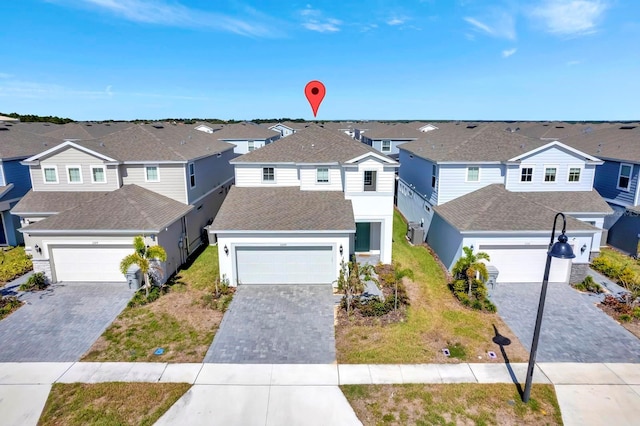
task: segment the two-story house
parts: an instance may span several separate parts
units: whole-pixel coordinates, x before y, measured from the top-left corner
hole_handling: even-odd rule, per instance
[[[332,283],[338,278],[342,260],[347,262],[352,254],[374,255],[384,263],[391,263],[394,178],[398,162],[345,135],[316,125],[310,125],[296,133],[231,161],[235,169],[235,183],[209,230],[217,239],[221,277],[227,277],[232,284],[277,284]]]
[[[272,130],[260,125],[250,122],[244,122],[240,123],[228,124],[218,130],[214,131],[213,136],[219,140],[225,142],[235,145],[234,152],[239,155],[248,153],[260,148],[273,142],[281,137],[279,132]]]
[[[596,168],[594,183],[594,187],[613,209],[615,213],[606,218],[604,227],[607,232],[607,243],[630,254],[636,255],[640,253],[640,187],[638,180],[640,175],[640,123],[605,123],[594,127],[589,131],[577,132],[562,141],[567,144],[601,158],[605,162]]]
[[[217,140],[213,135],[198,131],[189,126],[164,123],[132,125],[97,139],[69,140],[53,145],[21,163],[28,166],[33,187],[11,211],[21,219],[26,248],[33,254],[34,270],[43,272],[53,281],[73,281],[120,282],[125,280],[118,268],[123,256],[131,253],[133,236],[144,235],[148,245],[158,244],[166,249],[168,257],[163,266],[165,280],[207,239],[203,228],[212,221],[233,182],[233,170],[228,161],[235,157],[234,146]]]
[[[499,271],[498,282],[537,282],[542,280],[549,236],[555,212],[563,212],[569,215],[568,228],[577,256],[573,261],[554,261],[551,280],[564,282],[577,279],[586,272],[590,257],[599,252],[604,217],[612,211],[593,187],[596,166],[602,164],[602,160],[561,143],[529,138],[504,129],[501,124],[460,124],[441,124],[438,130],[429,131],[423,139],[401,145],[398,193],[398,207],[408,220],[422,224],[426,232],[426,240],[447,267],[451,269],[462,253],[462,247],[467,246],[490,254],[491,262]]]
[[[393,158],[397,158],[399,153],[398,146],[404,143],[414,141],[425,135],[417,129],[406,123],[398,123],[396,124],[390,124],[383,127],[379,126],[367,132],[361,136],[361,141],[379,151]]]

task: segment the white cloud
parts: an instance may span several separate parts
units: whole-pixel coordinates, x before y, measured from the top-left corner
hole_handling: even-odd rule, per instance
[[[572,61],[567,61],[566,64],[568,66],[573,66],[578,65],[582,62],[575,60],[570,60]]]
[[[299,14],[302,18],[302,26],[309,30],[323,33],[328,32],[339,32],[342,21],[337,19],[324,17],[324,14],[320,10],[311,8],[311,5],[307,4],[306,8],[299,11]]]
[[[540,22],[546,29],[549,33],[567,36],[576,36],[585,35],[593,33],[597,30],[597,26],[609,6],[605,1],[599,0],[545,0],[544,2],[530,10],[530,16]]]
[[[465,17],[463,18],[467,23],[471,25],[473,30],[493,37],[511,40],[516,40],[515,18],[509,13],[502,11],[494,10],[489,16],[488,18],[481,20],[474,17]]]
[[[502,56],[505,58],[507,58],[513,55],[517,52],[517,48],[511,48],[513,49],[503,50],[502,52]]]
[[[404,18],[394,17],[387,20],[386,23],[391,26],[396,26],[405,23],[405,19]]]
[[[168,2],[160,0],[46,0],[52,3],[99,10],[107,12],[133,22],[187,28],[194,28],[223,31],[245,36],[262,37],[278,36],[278,32],[273,29],[273,25],[269,24],[265,16],[250,8],[245,8],[242,18],[237,18],[227,14],[199,10],[187,7],[176,1]]]

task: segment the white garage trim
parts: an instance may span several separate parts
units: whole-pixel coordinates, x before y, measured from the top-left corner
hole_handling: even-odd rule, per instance
[[[234,246],[236,275],[240,284],[325,284],[332,283],[335,279],[335,249],[333,245],[323,245],[303,246],[299,245],[277,246],[247,246]]]
[[[490,255],[490,259],[489,263],[498,269],[499,273],[497,280],[498,283],[507,282],[515,283],[542,282],[547,258],[548,245],[496,245],[482,244],[477,249]],[[551,264],[549,282],[561,282],[566,283],[569,279],[571,268],[571,260],[553,258]]]
[[[49,245],[53,281],[60,281],[111,282],[126,282],[124,275],[119,271],[119,266],[122,259],[133,252],[131,244],[127,245],[102,245],[98,246],[88,245]]]

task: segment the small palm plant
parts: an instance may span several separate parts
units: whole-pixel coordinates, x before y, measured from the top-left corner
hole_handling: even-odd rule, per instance
[[[165,262],[167,257],[165,249],[160,246],[146,246],[143,236],[136,236],[133,241],[134,249],[134,253],[126,256],[120,263],[120,269],[123,274],[126,274],[129,268],[134,264],[139,267],[144,279],[145,296],[148,297],[151,286],[151,280],[150,276],[153,271],[161,276],[163,272],[161,266],[157,263],[160,261]]]
[[[477,285],[486,282],[489,276],[486,266],[481,260],[491,260],[488,254],[484,252],[479,252],[474,254],[473,250],[469,247],[463,247],[464,256],[458,259],[452,271],[456,281],[461,281],[463,280],[470,299],[472,296],[472,291],[473,287],[480,287]]]

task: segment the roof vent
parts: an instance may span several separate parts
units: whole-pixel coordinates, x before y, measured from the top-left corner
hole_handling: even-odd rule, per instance
[[[98,144],[102,147],[103,147],[106,145],[102,142],[101,142]]]
[[[556,129],[563,129],[566,127],[564,126],[555,126]]]
[[[550,125],[548,124],[543,124],[544,127],[548,127]]]
[[[0,127],[0,131],[5,131],[10,130],[8,128],[4,127]]]
[[[50,124],[49,123],[45,123],[42,125],[46,126],[50,126]]]
[[[508,132],[513,132],[513,130],[509,127],[508,127],[504,130]]]
[[[186,143],[183,139],[180,143],[180,145],[185,145]]]
[[[88,126],[86,127],[90,127],[93,125],[89,123],[88,123],[84,125]]]
[[[162,129],[165,127],[162,124],[158,123],[154,124],[152,126],[157,129]]]
[[[515,130],[516,132],[520,130],[519,126],[518,128],[517,126]]]
[[[624,125],[626,126],[621,126],[620,129],[623,130],[631,130],[636,128],[638,126]]]
[[[469,125],[467,125],[466,128],[469,129],[473,129],[477,127],[477,125],[471,124]]]
[[[10,123],[5,123],[5,126],[9,127],[14,126]]]
[[[43,142],[43,146],[45,146],[45,147],[49,145],[45,142],[44,144]]]
[[[523,144],[521,144],[520,147],[522,149],[526,146]]]
[[[589,126],[582,130],[582,133],[589,134],[587,133],[591,133],[593,132],[593,128]]]

